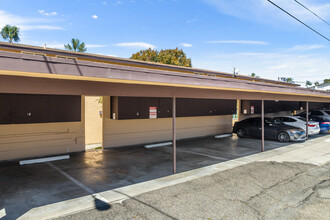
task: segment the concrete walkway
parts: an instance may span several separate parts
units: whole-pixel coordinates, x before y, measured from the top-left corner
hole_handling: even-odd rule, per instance
[[[297,162],[306,163],[318,166],[324,165],[328,162],[330,162],[330,135],[325,135],[306,141],[308,142],[291,144],[287,146],[264,152],[247,156],[216,164],[185,172],[161,178],[124,187],[98,193],[98,196],[90,195],[49,205],[44,206],[32,209],[24,215],[19,218],[22,219],[42,219],[53,218],[74,213],[80,212],[84,210],[94,209],[97,203],[101,203],[105,201],[110,204],[117,203],[121,203],[126,200],[137,196],[141,194],[186,182],[195,180],[202,177],[206,177],[217,173],[254,162],[270,161],[283,162]],[[108,204],[104,204],[106,208]]]

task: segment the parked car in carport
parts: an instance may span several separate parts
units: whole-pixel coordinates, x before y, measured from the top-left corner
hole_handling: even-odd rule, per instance
[[[298,141],[302,141],[306,139],[306,134],[303,129],[288,125],[285,124],[281,121],[274,118],[270,118],[266,117],[268,118],[264,118],[265,138],[270,139],[278,140],[280,142]],[[233,129],[233,133],[236,133],[239,138],[243,138],[247,136],[260,137],[262,133],[261,124],[261,117],[256,117],[254,118],[249,118],[235,123]]]
[[[320,129],[320,133],[330,133],[330,110],[313,110],[309,112],[309,118],[314,121],[319,122]],[[306,111],[303,112],[297,115],[305,118],[306,118]]]
[[[298,116],[282,116],[278,117],[273,117],[283,122],[284,124],[292,126],[302,128],[306,133],[306,118],[305,118]],[[308,121],[308,134],[310,135],[319,134],[320,132],[319,122],[313,121]]]

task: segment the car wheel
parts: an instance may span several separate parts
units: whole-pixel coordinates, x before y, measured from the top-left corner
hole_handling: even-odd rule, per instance
[[[237,130],[237,136],[240,138],[244,138],[246,135],[246,131],[244,129],[240,128]]]
[[[288,133],[284,132],[280,132],[277,137],[278,141],[281,142],[289,142],[290,141],[290,137]]]

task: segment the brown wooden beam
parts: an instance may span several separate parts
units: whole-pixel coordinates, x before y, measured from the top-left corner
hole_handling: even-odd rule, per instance
[[[262,100],[261,103],[261,128],[262,132],[261,145],[261,152],[264,152],[264,132],[265,134],[264,129],[265,131],[264,124],[264,100]]]
[[[177,173],[176,172],[176,97],[173,97],[172,100],[172,135],[173,151],[173,174]]]

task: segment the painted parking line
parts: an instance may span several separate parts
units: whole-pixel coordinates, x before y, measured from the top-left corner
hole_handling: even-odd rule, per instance
[[[229,159],[221,157],[219,157],[215,156],[202,153],[195,152],[186,150],[178,149],[175,150],[179,151],[184,152],[197,155],[208,157],[219,160],[223,160],[228,161]]]
[[[108,200],[96,193],[91,189],[85,185],[83,184],[73,177],[69,175],[69,174],[57,167],[53,164],[49,162],[47,162],[48,165],[60,173],[68,179],[87,192],[93,196],[94,198],[99,200],[105,203],[111,203]]]
[[[6,216],[6,212],[4,208],[0,210],[0,219],[5,217]]]

